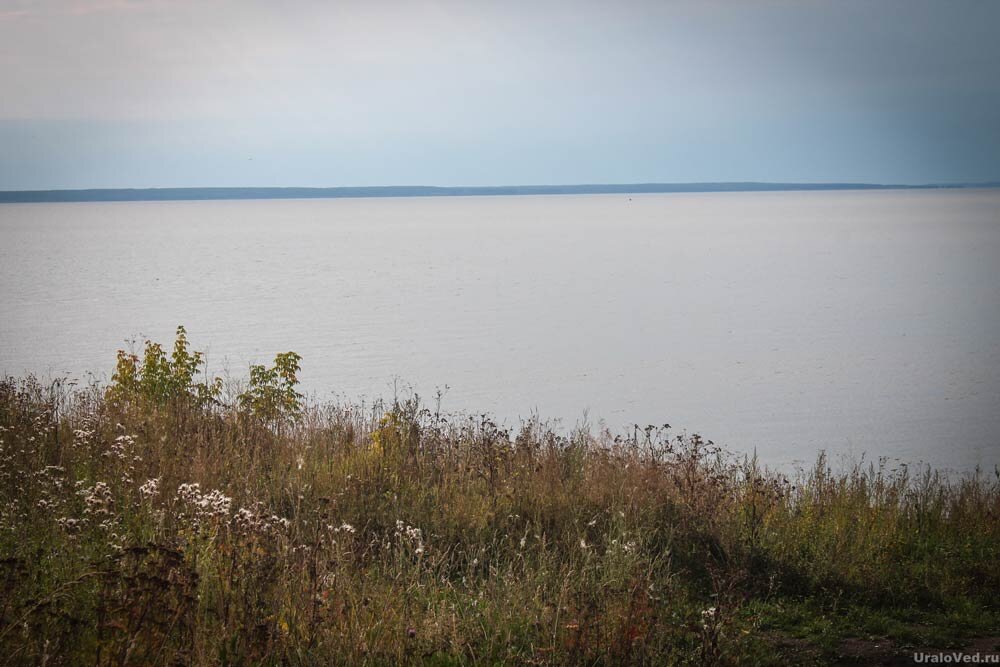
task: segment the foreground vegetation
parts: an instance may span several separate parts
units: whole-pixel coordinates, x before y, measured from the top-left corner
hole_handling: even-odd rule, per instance
[[[532,419],[512,431],[483,416],[448,416],[414,398],[373,405],[306,405],[296,390],[297,355],[279,355],[273,367],[253,367],[246,385],[226,392],[220,382],[199,377],[201,357],[189,351],[182,328],[171,356],[150,342],[141,358],[122,352],[110,387],[70,387],[9,378],[0,383],[0,658],[6,664],[332,664],[429,662],[433,664],[744,664],[825,663],[844,658],[844,638],[877,638],[897,648],[962,646],[1000,630],[1000,481],[995,470],[954,480],[931,471],[864,463],[835,473],[824,459],[791,480],[761,468],[754,459],[732,457],[696,436],[674,435],[665,425],[618,435],[582,427],[565,433]]]

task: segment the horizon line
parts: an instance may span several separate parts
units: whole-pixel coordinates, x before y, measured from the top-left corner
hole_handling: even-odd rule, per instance
[[[574,184],[459,186],[402,185],[346,186],[204,186],[180,187],[31,189],[27,190],[0,190],[0,203],[59,203],[80,202],[271,199],[334,198],[385,198],[451,196],[491,196],[594,194],[649,194],[776,191],[960,189],[1000,188],[1000,181],[950,183],[894,184],[856,182],[703,181],[699,182],[588,183]]]

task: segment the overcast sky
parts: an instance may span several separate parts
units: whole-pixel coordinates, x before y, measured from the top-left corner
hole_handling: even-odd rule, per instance
[[[271,185],[280,186],[548,184],[669,181],[857,181],[907,183],[1000,180],[1000,2],[898,0],[629,2],[460,1],[452,2],[213,0],[0,0],[0,189]]]

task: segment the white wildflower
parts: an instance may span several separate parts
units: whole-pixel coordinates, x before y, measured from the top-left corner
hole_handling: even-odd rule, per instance
[[[202,520],[213,520],[224,519],[229,516],[233,500],[218,490],[213,490],[203,493],[199,484],[195,483],[185,484],[178,486],[177,498],[189,507],[194,525],[199,526]]]
[[[113,457],[124,461],[128,456],[128,451],[133,448],[136,439],[132,436],[123,434],[116,437],[108,450],[103,455],[106,457]]]
[[[240,508],[232,519],[236,528],[246,533],[256,533],[261,534],[268,533],[275,529],[286,529],[291,525],[289,520],[273,514],[268,515],[263,512],[262,504],[258,502],[254,505],[254,509]]]
[[[421,529],[416,527],[411,526],[398,519],[396,525],[396,536],[401,542],[408,543],[414,548],[414,553],[421,556],[425,551]]]
[[[91,487],[84,486],[76,492],[83,500],[85,504],[84,511],[84,515],[90,515],[101,516],[110,514],[113,501],[112,493],[109,486],[103,482],[97,482]]]
[[[150,499],[156,496],[159,492],[159,488],[160,478],[152,478],[147,480],[144,484],[139,487],[140,496],[144,499]]]

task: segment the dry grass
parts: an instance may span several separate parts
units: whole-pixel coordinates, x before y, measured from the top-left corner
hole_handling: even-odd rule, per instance
[[[99,388],[69,389],[9,378],[0,384],[0,657],[5,664],[387,664],[424,661],[440,664],[724,664],[769,662],[775,631],[815,638],[883,622],[890,634],[921,627],[948,641],[996,626],[1000,596],[1000,490],[995,472],[956,479],[871,464],[833,473],[822,457],[813,469],[791,480],[724,453],[710,443],[651,427],[620,436],[582,430],[561,434],[536,421],[510,432],[485,417],[440,416],[413,399],[383,406],[313,405],[293,419],[258,420],[236,406],[110,401]]]

